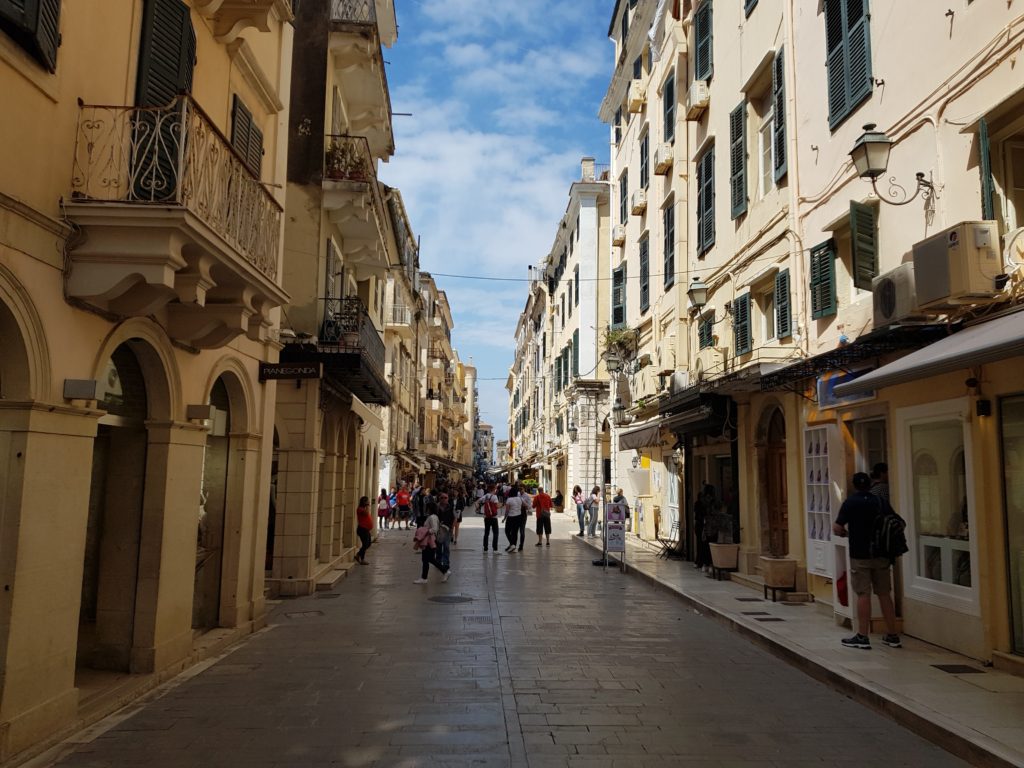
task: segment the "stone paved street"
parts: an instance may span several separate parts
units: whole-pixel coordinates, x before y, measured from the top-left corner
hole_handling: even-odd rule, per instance
[[[126,718],[113,719],[93,738],[68,746],[55,764],[68,768],[226,766],[337,766],[365,768],[372,766],[572,766],[637,768],[643,766],[952,766],[965,764],[881,716],[818,683],[643,580],[592,567],[588,550],[570,541],[567,516],[556,520],[556,536],[550,547],[535,547],[532,531],[523,554],[481,553],[481,518],[468,519],[453,557],[454,576],[444,585],[434,571],[427,586],[413,585],[420,561],[411,552],[411,533],[387,531],[369,552],[370,566],[356,569],[331,592],[280,603],[266,629],[199,674],[170,687]],[[459,602],[437,602],[437,598],[466,598]]]

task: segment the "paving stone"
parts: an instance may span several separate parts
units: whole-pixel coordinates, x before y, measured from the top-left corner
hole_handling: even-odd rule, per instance
[[[862,765],[963,766],[942,750],[805,675],[642,580],[592,567],[589,551],[572,541],[569,517],[556,515],[552,546],[511,556],[484,555],[474,548],[453,551],[455,574],[445,585],[433,573],[427,585],[413,585],[419,562],[409,555],[405,532],[389,534],[374,544],[372,566],[354,571],[336,586],[333,599],[300,598],[277,605],[269,618],[272,630],[251,637],[212,667],[172,688],[99,737],[79,745],[56,764],[66,768],[190,768],[244,765],[248,768],[470,768],[613,768],[802,765],[846,764],[842,733],[862,732],[856,756]],[[468,518],[462,526],[467,543],[481,538],[481,520]],[[473,597],[470,603],[444,605],[428,598],[456,594]],[[297,620],[286,615],[316,610],[323,615]],[[931,682],[908,677],[907,685]]]

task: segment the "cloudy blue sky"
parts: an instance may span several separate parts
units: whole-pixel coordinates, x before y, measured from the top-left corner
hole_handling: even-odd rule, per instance
[[[598,163],[608,163],[608,130],[596,117],[614,62],[607,31],[614,0],[396,0],[399,34],[398,43],[385,53],[394,112],[412,112],[412,117],[394,117],[396,154],[381,170],[382,181],[401,189],[415,232],[422,237],[421,268],[434,273],[527,278],[527,267],[548,253],[583,156],[594,156]],[[499,439],[507,435],[507,394],[503,386],[511,362],[514,325],[526,299],[527,283],[495,282],[436,277],[454,309],[453,343],[462,358],[478,367],[481,420],[493,425]]]

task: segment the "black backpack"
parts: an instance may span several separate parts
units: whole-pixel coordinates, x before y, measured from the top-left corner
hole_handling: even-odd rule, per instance
[[[881,509],[874,521],[872,532],[870,552],[872,558],[887,558],[892,564],[898,558],[909,551],[905,534],[906,521],[879,497],[875,497]]]

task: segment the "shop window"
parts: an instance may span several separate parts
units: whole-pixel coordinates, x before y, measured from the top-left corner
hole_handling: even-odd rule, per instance
[[[1024,655],[1024,394],[1002,399],[1000,406],[1000,430],[1002,445],[1002,462],[1007,543],[1007,560],[1009,571],[1009,611],[1012,627],[1013,652]]]

